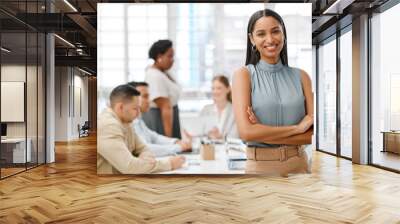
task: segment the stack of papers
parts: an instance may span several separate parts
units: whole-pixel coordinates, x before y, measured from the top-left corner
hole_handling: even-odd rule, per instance
[[[245,145],[240,141],[241,142],[229,142],[227,146],[228,148],[228,168],[231,170],[243,170],[245,169],[246,159]]]

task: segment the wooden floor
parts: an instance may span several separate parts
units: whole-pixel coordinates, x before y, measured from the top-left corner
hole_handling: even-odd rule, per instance
[[[373,155],[373,163],[379,165],[386,167],[388,167],[396,170],[400,170],[400,154],[397,154],[389,152],[383,152],[376,150]]]
[[[0,181],[0,223],[173,223],[374,223],[400,223],[400,175],[368,166],[352,165],[350,161],[340,159],[321,153],[314,153],[313,174],[297,175],[288,177],[220,176],[215,177],[205,176],[140,176],[124,176],[100,177],[96,175],[96,139],[92,137],[80,141],[57,145],[55,164],[43,166]]]
[[[37,164],[27,164],[27,166],[26,168],[24,164],[20,165],[17,166],[19,167],[13,167],[1,168],[1,178],[4,178],[27,170],[28,169],[36,168]]]
[[[26,170],[25,166],[24,168],[1,168],[1,176],[2,178],[5,177],[21,172]]]

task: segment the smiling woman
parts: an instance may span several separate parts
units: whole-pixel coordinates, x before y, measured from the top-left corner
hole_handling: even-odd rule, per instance
[[[284,175],[291,173],[304,172],[308,170],[307,156],[304,152],[304,144],[311,144],[311,136],[313,132],[313,98],[310,79],[307,73],[302,70],[288,66],[286,31],[284,23],[280,15],[269,9],[265,9],[256,12],[251,17],[248,24],[248,29],[246,66],[235,72],[233,84],[233,101],[234,111],[240,137],[247,142],[247,152],[246,173],[276,173]]]

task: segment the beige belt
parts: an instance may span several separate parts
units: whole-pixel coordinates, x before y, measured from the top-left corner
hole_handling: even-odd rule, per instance
[[[283,146],[275,148],[250,147],[247,147],[246,152],[247,158],[248,160],[263,161],[285,161],[289,159],[290,158],[297,156],[301,156],[302,151],[302,147],[301,145],[299,146]]]

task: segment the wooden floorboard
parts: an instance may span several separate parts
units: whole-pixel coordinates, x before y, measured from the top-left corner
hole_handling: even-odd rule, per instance
[[[369,166],[354,165],[349,161],[318,152],[314,152],[312,174],[293,175],[288,178],[278,177],[258,176],[184,176],[96,176],[96,142],[94,136],[65,144],[56,144],[56,163],[42,166],[0,181],[0,223],[374,223],[400,223],[400,175]]]
[[[390,152],[382,152],[377,150],[373,152],[373,157],[372,159],[374,164],[379,165],[393,169],[398,170],[400,170],[400,154],[398,154]]]

